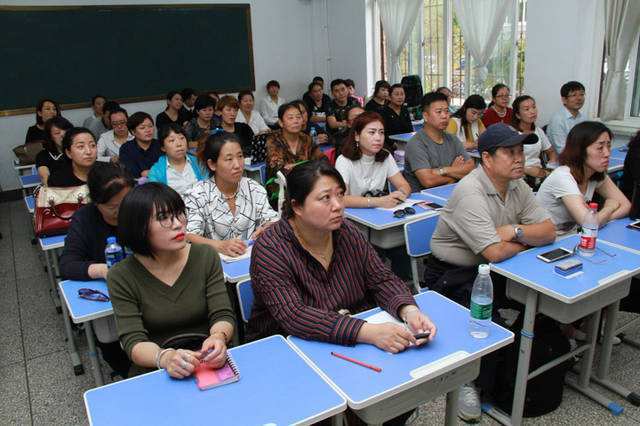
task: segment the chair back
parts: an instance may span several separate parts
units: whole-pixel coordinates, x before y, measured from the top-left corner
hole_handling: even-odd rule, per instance
[[[431,237],[434,231],[438,221],[439,215],[435,215],[404,224],[405,240],[407,251],[410,257],[420,257],[429,254],[431,250],[430,245]]]
[[[243,322],[247,323],[251,315],[252,308],[254,300],[254,295],[252,287],[252,280],[247,280],[236,283],[236,288],[240,309],[241,317]]]

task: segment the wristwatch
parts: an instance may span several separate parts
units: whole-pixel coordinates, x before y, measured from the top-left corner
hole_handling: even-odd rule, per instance
[[[443,167],[440,167],[438,170],[438,175],[443,176],[445,176],[445,171]]]
[[[524,235],[524,231],[522,227],[516,225],[514,228],[515,240],[517,241],[521,241],[521,240]]]

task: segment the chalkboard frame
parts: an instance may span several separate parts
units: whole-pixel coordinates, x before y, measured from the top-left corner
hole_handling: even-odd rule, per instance
[[[127,5],[79,5],[57,6],[0,6],[0,12],[8,12],[15,11],[19,12],[32,11],[59,10],[104,9],[151,9],[159,7],[169,9],[178,9],[182,8],[197,9],[220,9],[241,8],[245,10],[249,59],[249,69],[251,77],[251,87],[207,88],[198,88],[200,92],[215,91],[222,93],[228,93],[239,92],[245,90],[255,91],[255,73],[253,49],[253,41],[251,19],[251,9],[250,4],[230,3],[228,4],[149,4]],[[166,93],[156,95],[110,99],[122,104],[140,102],[162,100],[166,98]],[[29,114],[35,113],[35,102],[33,107],[8,109],[0,110],[0,117]],[[91,101],[72,103],[60,104],[62,110],[70,110],[91,107]]]

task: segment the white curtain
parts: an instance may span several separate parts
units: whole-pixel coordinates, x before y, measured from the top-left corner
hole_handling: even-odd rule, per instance
[[[512,15],[516,0],[453,0],[455,12],[464,38],[465,49],[468,49],[475,62],[475,66],[479,69],[479,74],[482,82],[486,79],[487,71],[487,64],[495,48],[499,35],[502,30],[506,17]]]
[[[386,43],[386,56],[388,68],[388,75],[387,80],[392,84],[399,83],[402,76],[399,63],[399,57],[409,38],[419,15],[419,10],[423,3],[423,0],[377,0]]]
[[[605,4],[605,54],[607,61],[607,70],[602,92],[601,117],[603,121],[624,119],[626,99],[626,83],[624,75],[624,71],[629,59],[630,51],[634,42],[638,37],[640,25],[640,0],[608,0]]]

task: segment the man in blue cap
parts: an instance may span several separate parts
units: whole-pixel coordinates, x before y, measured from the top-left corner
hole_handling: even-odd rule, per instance
[[[481,158],[481,164],[458,183],[446,205],[442,210],[431,243],[432,254],[426,258],[424,280],[428,287],[465,306],[469,306],[472,287],[480,264],[505,260],[529,247],[549,244],[555,240],[555,228],[547,211],[538,204],[532,190],[523,180],[525,159],[522,145],[536,143],[539,138],[534,134],[520,134],[509,126],[500,123],[489,127],[478,139],[478,148]],[[464,420],[471,421],[479,419],[481,414],[479,394],[471,383],[461,388],[458,415]],[[477,383],[484,393],[491,393],[495,377],[495,363],[483,362]],[[508,306],[504,292],[504,280],[495,279],[493,309],[494,316],[499,308]]]

